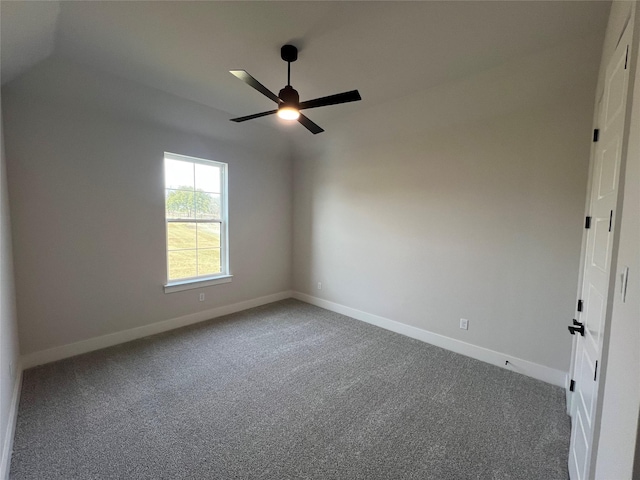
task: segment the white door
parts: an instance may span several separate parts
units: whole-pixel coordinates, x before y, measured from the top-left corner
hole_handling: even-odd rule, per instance
[[[577,340],[574,350],[574,397],[572,401],[572,427],[569,460],[570,480],[587,480],[589,476],[597,398],[604,328],[611,281],[611,269],[614,223],[616,219],[618,188],[627,95],[629,34],[627,29],[621,38],[611,62],[607,67],[602,104],[599,115],[599,136],[595,151],[589,206],[590,226],[587,232],[585,263],[581,296],[583,302],[582,311],[573,327]]]

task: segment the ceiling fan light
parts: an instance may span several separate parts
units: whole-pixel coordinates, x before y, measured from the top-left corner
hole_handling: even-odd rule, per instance
[[[299,118],[300,114],[296,108],[288,106],[284,106],[279,108],[277,114],[281,119],[288,120],[296,120]]]

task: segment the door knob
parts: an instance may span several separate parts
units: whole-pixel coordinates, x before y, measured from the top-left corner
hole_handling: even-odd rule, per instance
[[[568,326],[569,331],[573,336],[577,332],[582,336],[584,336],[584,324],[580,322],[579,322],[575,319],[573,319],[573,326]]]

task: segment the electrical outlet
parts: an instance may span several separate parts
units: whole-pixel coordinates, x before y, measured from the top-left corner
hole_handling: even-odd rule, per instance
[[[322,282],[318,282],[317,284],[317,288],[318,290],[322,290]]]
[[[469,323],[468,319],[461,318],[460,321],[460,329],[468,330],[468,323]]]
[[[199,301],[202,302],[205,300],[205,293],[200,293],[199,296]]]

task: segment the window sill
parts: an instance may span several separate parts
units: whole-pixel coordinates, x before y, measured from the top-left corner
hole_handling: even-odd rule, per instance
[[[220,284],[229,283],[232,281],[233,275],[225,275],[206,279],[195,279],[183,281],[170,282],[164,286],[164,293],[170,293],[205,287],[212,286]]]

